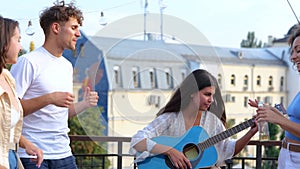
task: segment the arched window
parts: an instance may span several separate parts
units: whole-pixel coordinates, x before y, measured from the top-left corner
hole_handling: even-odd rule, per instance
[[[165,68],[165,72],[166,84],[168,87],[169,88],[173,88],[173,80],[171,70],[170,68]]]
[[[150,80],[151,88],[157,88],[157,86],[156,73],[154,68],[151,68],[149,71]]]
[[[140,80],[139,71],[139,67],[136,66],[132,68],[132,72],[133,86],[135,88],[140,88]]]
[[[261,76],[258,75],[256,80],[256,84],[257,86],[261,86]]]
[[[235,85],[235,83],[236,79],[234,74],[232,74],[231,77],[231,85]]]
[[[272,87],[273,85],[273,78],[274,77],[270,76],[269,77],[268,83],[269,87]]]
[[[244,86],[247,87],[248,86],[248,82],[249,80],[248,75],[245,75],[244,78]]]
[[[120,88],[121,84],[121,77],[120,66],[117,65],[113,67],[114,75],[114,81],[117,87],[118,85]]]
[[[218,83],[220,88],[222,88],[222,75],[220,74],[218,74],[217,79]]]

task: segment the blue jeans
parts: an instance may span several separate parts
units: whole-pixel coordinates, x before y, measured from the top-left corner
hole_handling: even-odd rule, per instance
[[[13,150],[9,150],[9,163],[10,169],[18,169],[18,160],[16,154],[17,153]]]
[[[77,169],[77,166],[75,161],[75,157],[74,156],[70,156],[62,159],[44,159],[40,167],[40,168],[37,167],[36,164],[37,163],[31,162],[32,161],[28,158],[21,158],[22,163],[24,167],[24,168],[28,169]]]

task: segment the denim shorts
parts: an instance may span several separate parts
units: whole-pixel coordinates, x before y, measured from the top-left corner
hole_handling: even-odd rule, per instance
[[[28,169],[77,169],[77,166],[75,161],[75,157],[74,156],[70,156],[62,159],[44,159],[40,167],[40,168],[37,167],[36,164],[37,163],[31,162],[32,161],[28,158],[21,158],[22,163],[24,167],[24,168]]]
[[[9,150],[9,163],[10,169],[18,169],[18,160],[16,154],[17,153],[13,150]]]

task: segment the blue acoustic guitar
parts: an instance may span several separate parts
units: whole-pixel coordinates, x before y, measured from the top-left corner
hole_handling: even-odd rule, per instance
[[[214,145],[215,144],[249,127],[254,125],[254,119],[250,119],[238,125],[220,133],[210,138],[207,132],[203,128],[199,126],[195,126],[188,130],[183,136],[179,137],[175,137],[161,136],[152,138],[152,140],[160,144],[172,147],[181,152],[190,160],[193,169],[203,168],[212,166],[217,162],[218,156],[216,149]],[[137,163],[139,169],[176,169],[172,163],[168,156],[160,154],[146,158],[145,160]]]

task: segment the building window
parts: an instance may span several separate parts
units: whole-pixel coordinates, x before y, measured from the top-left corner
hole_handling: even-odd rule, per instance
[[[235,79],[236,81],[235,76],[233,73],[231,76],[231,85],[235,85]]]
[[[113,67],[114,75],[114,79],[115,83],[117,86],[121,86],[121,79],[120,70],[120,66],[115,66]]]
[[[222,88],[222,75],[220,74],[218,74],[217,79],[218,83],[220,88]]]
[[[235,102],[235,96],[232,96],[231,98],[231,102]]]
[[[150,81],[151,87],[152,88],[157,88],[157,86],[156,73],[154,68],[153,68],[149,70]]]
[[[260,101],[261,101],[261,97],[259,96],[257,96],[257,100]]]
[[[140,88],[140,79],[139,75],[138,71],[139,73],[139,68],[137,67],[133,67],[132,70],[132,74],[133,84],[134,88]]]
[[[272,87],[273,85],[273,78],[274,77],[270,76],[269,77],[268,83],[269,87]]]
[[[284,77],[281,77],[280,80],[280,91],[283,91],[284,87]]]
[[[80,56],[83,57],[85,53],[84,54],[85,50],[84,52],[85,47],[84,49],[84,44],[80,44]]]
[[[261,76],[257,76],[256,83],[257,86],[261,86]]]
[[[284,104],[284,97],[281,96],[280,99],[280,103]]]
[[[244,80],[243,84],[244,82],[243,86],[244,84],[243,89],[244,91],[248,90],[248,82],[249,80],[248,75],[246,75],[244,76]]]
[[[244,107],[247,107],[248,105],[248,97],[244,97]]]
[[[248,80],[248,75],[245,75],[244,78],[244,86],[248,86],[248,82],[249,78]]]
[[[272,105],[273,98],[270,96],[266,96],[264,99],[264,103],[267,104]]]
[[[183,82],[184,78],[185,80],[186,74],[185,70],[181,70],[181,78]]]
[[[171,72],[171,69],[170,68],[166,68],[165,71],[166,85],[167,83],[168,88],[173,88],[173,80]]]

